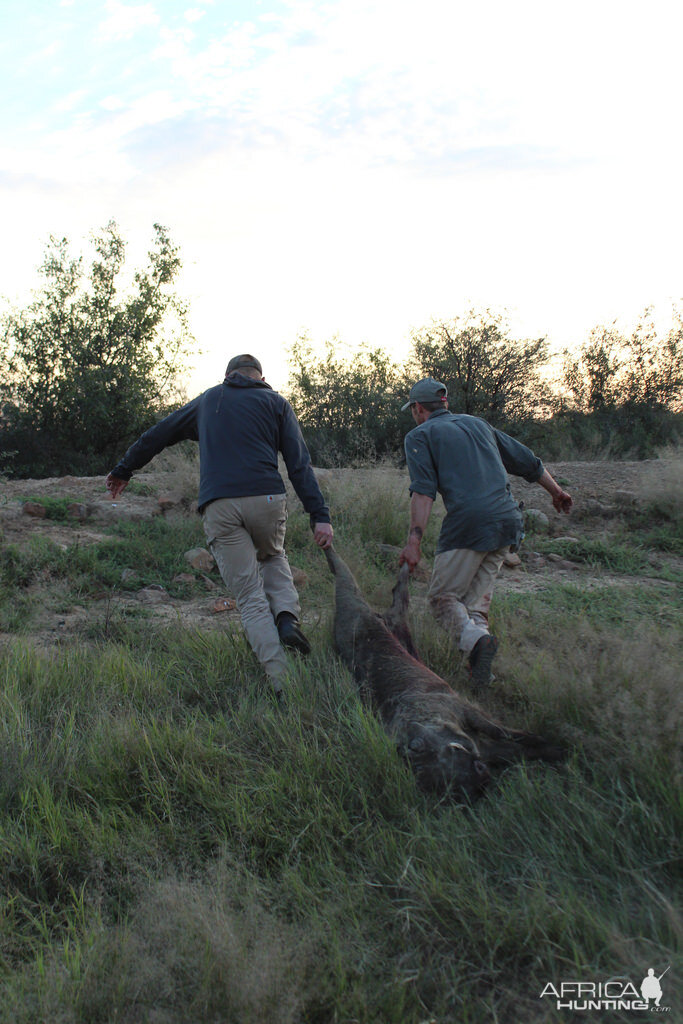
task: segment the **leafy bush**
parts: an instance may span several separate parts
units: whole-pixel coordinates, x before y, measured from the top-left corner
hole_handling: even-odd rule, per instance
[[[344,359],[342,345],[336,340],[326,344],[324,360],[305,335],[291,348],[288,397],[301,424],[314,462],[321,466],[345,465],[371,462],[401,451],[406,421],[400,410],[407,388],[405,376],[384,352],[363,347],[351,356]]]
[[[125,258],[125,245],[113,221],[94,240],[95,256],[86,274],[82,259],[71,256],[67,240],[51,238],[41,270],[45,285],[26,309],[4,315],[1,326],[3,365],[0,422],[2,445],[6,453],[2,470],[14,476],[53,476],[67,473],[92,474],[107,471],[132,439],[149,426],[177,396],[176,382],[192,343],[185,306],[171,290],[182,263],[166,229],[155,224],[155,238],[146,269],[135,272],[133,292],[122,299],[117,292]]]

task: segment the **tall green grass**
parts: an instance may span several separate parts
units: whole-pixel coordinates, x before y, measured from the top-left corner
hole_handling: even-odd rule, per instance
[[[676,1010],[681,924],[676,901],[676,862],[681,825],[679,666],[680,612],[669,587],[604,588],[599,599],[576,584],[499,597],[492,610],[501,648],[487,705],[506,722],[556,737],[571,749],[565,766],[518,766],[499,774],[488,795],[470,810],[421,795],[375,717],[361,705],[350,676],[331,650],[332,585],[324,558],[312,545],[306,517],[291,514],[289,555],[310,577],[301,594],[314,648],[309,660],[293,662],[284,708],[275,703],[238,627],[208,634],[121,624],[115,633],[85,637],[52,657],[22,637],[0,649],[0,878],[5,899],[0,914],[0,1022],[240,1022],[376,1022],[382,1024],[565,1021],[539,994],[547,982],[629,976],[638,985],[650,966],[668,971],[664,1000]],[[400,544],[407,506],[392,486],[364,477],[351,481],[339,518],[338,543],[366,593],[389,592],[392,574],[376,556],[376,543]],[[144,570],[168,581],[189,538],[181,522],[122,537]],[[423,585],[412,583],[415,634],[428,663],[466,693],[470,684],[453,643],[423,612]],[[80,593],[88,573],[118,573],[126,559],[113,542],[54,570]],[[633,1020],[633,1012],[616,1011],[586,1019]],[[6,576],[5,587],[22,592],[22,572]]]

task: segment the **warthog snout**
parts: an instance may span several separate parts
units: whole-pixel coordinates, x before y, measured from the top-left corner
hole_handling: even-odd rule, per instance
[[[430,728],[415,724],[410,731],[410,739],[404,753],[422,789],[442,795],[446,793],[456,799],[465,799],[471,801],[482,795],[490,779],[490,773],[485,763],[481,760],[478,750],[470,738],[457,732],[445,724],[438,728]]]

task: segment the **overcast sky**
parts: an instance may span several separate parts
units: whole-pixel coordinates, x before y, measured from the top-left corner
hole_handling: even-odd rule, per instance
[[[286,350],[303,328],[319,344],[336,334],[353,345],[363,340],[403,356],[411,328],[475,308],[507,309],[517,336],[547,336],[555,348],[583,341],[592,326],[616,319],[627,329],[650,303],[665,318],[683,295],[683,242],[680,43],[683,21],[679,0],[575,0],[571,3],[528,0],[320,0],[151,0],[145,3],[108,0],[1,0],[0,73],[3,83],[0,142],[0,293],[14,303],[28,298],[48,235],[68,236],[79,251],[90,232],[115,218],[128,242],[131,261],[142,261],[156,220],[168,227],[186,263],[179,289],[190,300],[192,325],[203,354],[187,387],[192,393],[219,379],[229,356],[248,349],[261,357],[267,377],[277,388],[286,385]]]

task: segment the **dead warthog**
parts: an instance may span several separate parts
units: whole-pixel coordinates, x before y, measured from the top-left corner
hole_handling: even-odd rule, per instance
[[[347,565],[333,548],[324,552],[335,578],[335,642],[342,660],[353,672],[363,694],[369,697],[389,734],[412,768],[421,788],[443,794],[448,792],[456,799],[473,800],[482,794],[490,779],[489,767],[503,765],[524,759],[560,760],[564,753],[538,736],[505,728],[489,718],[475,705],[464,699],[419,660],[407,625],[408,589],[408,567],[404,566],[394,589],[392,606],[384,617],[373,612],[364,599]]]

